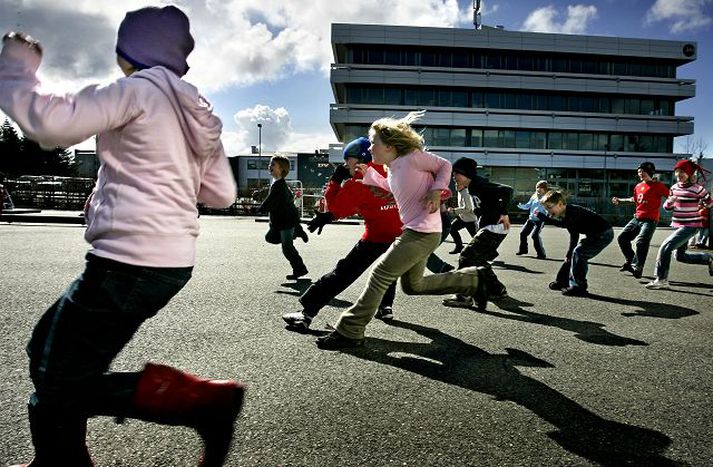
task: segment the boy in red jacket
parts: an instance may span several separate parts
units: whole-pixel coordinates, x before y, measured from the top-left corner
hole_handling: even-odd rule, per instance
[[[372,164],[369,149],[370,143],[367,138],[361,137],[347,144],[343,152],[345,163],[337,167],[327,186],[325,194],[329,211],[325,213],[320,213],[309,223],[309,231],[314,232],[333,220],[359,214],[365,221],[365,233],[348,254],[338,262],[335,268],[315,282],[299,299],[304,310],[283,315],[289,329],[301,331],[308,329],[313,319],[326,304],[348,287],[382,255],[402,232],[402,225],[397,207],[391,194],[379,188],[363,184],[361,180],[362,175],[354,170],[358,163],[367,163],[385,176],[383,166]],[[392,305],[395,295],[396,281],[388,287],[375,317],[385,320],[393,319]]]

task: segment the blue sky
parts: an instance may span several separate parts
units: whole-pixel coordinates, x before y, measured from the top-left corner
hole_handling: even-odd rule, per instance
[[[118,77],[113,54],[115,32],[126,11],[149,5],[176,3],[188,13],[197,48],[189,58],[191,69],[185,78],[202,90],[224,122],[224,143],[230,155],[245,151],[257,142],[257,122],[263,122],[263,146],[266,151],[277,150],[311,151],[336,141],[329,123],[329,104],[333,102],[328,74],[331,61],[330,26],[332,22],[374,23],[472,28],[472,0],[354,0],[350,2],[262,0],[258,2],[243,0],[176,0],[172,2],[136,0],[113,1],[41,0],[0,0],[0,27],[4,30],[21,28],[36,37],[46,46],[40,77],[47,89],[54,91],[75,90],[84,85]],[[697,80],[697,96],[677,105],[677,115],[695,116],[695,134],[688,142],[694,148],[704,145],[708,156],[713,155],[713,95],[707,74],[713,69],[713,0],[607,0],[589,1],[483,0],[482,23],[489,25],[502,25],[507,29],[691,41],[698,41],[698,61],[679,69],[679,77]],[[676,151],[686,150],[686,138],[677,138]]]

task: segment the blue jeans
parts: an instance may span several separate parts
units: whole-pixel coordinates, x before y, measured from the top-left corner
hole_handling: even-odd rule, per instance
[[[587,290],[588,286],[586,278],[588,270],[588,261],[598,254],[613,241],[613,229],[610,228],[596,235],[590,234],[583,238],[573,250],[570,261],[565,261],[562,266],[557,276],[557,282],[564,284],[566,280],[570,287],[578,287]]]
[[[87,418],[94,415],[126,415],[130,410],[130,401],[141,373],[114,373],[108,371],[111,363],[145,321],[155,315],[190,279],[193,268],[155,268],[129,265],[88,254],[86,269],[69,287],[62,297],[47,310],[34,329],[27,350],[30,360],[30,373],[35,389],[29,403],[31,430],[36,453],[40,453],[50,443],[54,454],[58,451],[72,452],[79,443],[83,445]]]
[[[271,226],[265,236],[265,240],[269,243],[274,244],[281,244],[282,252],[284,256],[289,262],[294,272],[298,272],[306,270],[306,267],[302,259],[293,243],[294,239],[294,228],[290,228],[281,230],[276,230]]]
[[[661,245],[658,252],[654,274],[658,280],[667,279],[670,268],[671,258],[673,251],[676,250],[676,258],[679,262],[693,264],[708,264],[711,260],[711,255],[707,253],[693,253],[687,251],[687,241],[696,234],[698,228],[694,227],[680,227],[667,237]]]
[[[538,257],[546,257],[540,233],[544,226],[544,222],[540,220],[536,220],[528,219],[525,224],[524,224],[520,233],[519,253],[528,253],[527,237],[532,233],[533,244]]]
[[[630,263],[634,269],[643,270],[648,252],[651,240],[657,226],[657,222],[652,220],[632,218],[623,229],[617,239],[618,243],[627,263]],[[632,249],[631,242],[635,239],[636,250]]]

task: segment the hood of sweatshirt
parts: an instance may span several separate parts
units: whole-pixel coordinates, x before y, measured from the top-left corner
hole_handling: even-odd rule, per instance
[[[196,87],[179,78],[176,74],[163,67],[159,66],[142,70],[132,74],[131,78],[148,80],[160,89],[170,102],[177,116],[186,139],[195,157],[201,159],[209,157],[215,153],[222,145],[220,137],[222,129],[222,122],[213,112],[213,107],[198,91]]]

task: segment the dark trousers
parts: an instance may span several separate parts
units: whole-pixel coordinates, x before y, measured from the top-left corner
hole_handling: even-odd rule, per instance
[[[31,429],[37,455],[51,443],[53,453],[71,459],[78,442],[83,445],[87,418],[94,415],[126,415],[130,413],[130,401],[141,373],[108,373],[111,362],[130,340],[143,322],[157,313],[190,279],[193,268],[154,268],[129,265],[87,254],[86,269],[69,287],[62,297],[47,310],[34,329],[27,351],[30,358],[30,373],[35,389],[29,403]]]
[[[588,261],[598,254],[613,241],[613,229],[610,228],[596,235],[588,235],[580,241],[578,245],[573,249],[571,259],[564,262],[558,272],[556,280],[558,283],[572,287],[577,286],[587,291],[588,286],[586,275],[588,271]]]
[[[657,227],[657,222],[650,220],[632,218],[623,229],[617,239],[620,248],[625,258],[626,262],[631,264],[636,269],[643,270],[650,245],[651,239]],[[632,249],[631,244],[635,240],[636,250]]]
[[[313,317],[334,298],[356,281],[362,273],[387,251],[392,243],[377,243],[360,240],[344,258],[339,261],[334,269],[320,278],[306,290],[300,298],[300,302],[303,306],[305,315]],[[395,297],[396,287],[396,280],[388,287],[379,307],[392,306]]]
[[[544,225],[544,222],[540,220],[536,220],[528,219],[521,229],[520,238],[519,253],[528,253],[527,237],[532,234],[533,245],[538,257],[546,257],[546,256],[541,237],[541,231]]]
[[[284,256],[291,265],[293,272],[298,272],[306,270],[306,267],[302,259],[294,245],[294,235],[295,229],[291,228],[280,230],[274,229],[271,225],[265,236],[265,240],[269,243],[274,244],[280,244]]]
[[[433,251],[427,258],[426,268],[431,272],[435,274],[449,271],[453,269],[451,265],[443,260]],[[441,235],[440,244],[448,237],[452,224],[447,212],[441,211],[442,230]]]
[[[460,253],[458,269],[462,269],[466,267],[478,266],[491,268],[490,261],[494,260],[498,255],[497,249],[504,240],[506,235],[494,233],[482,227]],[[497,279],[494,273],[490,275],[494,281],[489,285],[493,294],[498,294],[506,290],[505,286]]]
[[[473,237],[476,233],[476,227],[475,222],[467,222],[463,221],[459,216],[451,225],[450,230],[450,234],[454,241],[456,249],[461,249],[463,245],[462,239],[459,231],[465,228],[469,233]]]

